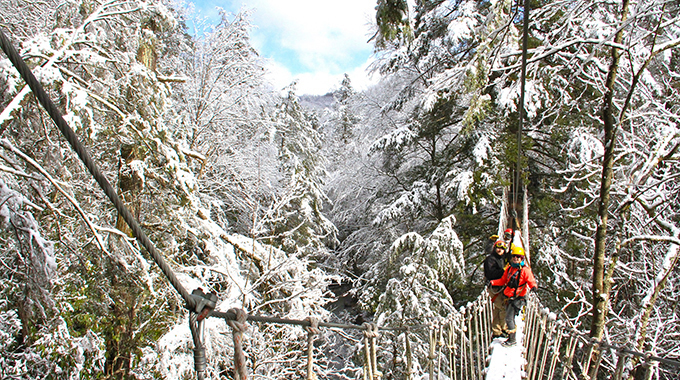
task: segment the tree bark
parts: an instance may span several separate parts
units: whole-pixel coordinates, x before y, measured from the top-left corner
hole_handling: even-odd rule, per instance
[[[616,78],[620,60],[620,53],[618,47],[612,47],[611,54],[611,62],[606,83],[606,91],[603,102],[602,117],[604,132],[604,152],[598,213],[598,220],[595,241],[595,249],[593,259],[592,309],[592,319],[590,336],[598,340],[602,338],[606,317],[608,313],[608,286],[605,290],[604,278],[606,253],[607,226],[610,200],[610,190],[613,174],[614,150],[616,144],[617,130],[617,122],[615,118],[615,111],[613,102]],[[622,0],[621,25],[625,22],[628,16],[629,0]],[[623,35],[623,31],[621,27],[615,35],[615,43],[620,45]]]
[[[125,206],[129,209],[132,215],[138,220],[140,216],[140,193],[142,192],[144,184],[140,176],[129,166],[132,161],[140,159],[137,148],[133,143],[123,144],[120,150],[121,156],[119,160],[118,190],[121,197],[125,202]],[[128,225],[123,218],[121,214],[117,215],[116,228],[127,235],[133,237],[132,229]]]

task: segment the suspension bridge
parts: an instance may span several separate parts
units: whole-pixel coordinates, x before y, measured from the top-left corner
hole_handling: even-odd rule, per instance
[[[98,168],[58,110],[4,34],[0,30],[0,45],[11,61],[120,214],[127,223],[142,246],[146,249],[185,303],[189,313],[189,323],[194,345],[194,363],[197,379],[204,380],[207,365],[204,333],[204,324],[207,318],[223,318],[233,330],[234,376],[236,380],[244,380],[249,377],[248,360],[243,341],[249,323],[263,323],[297,325],[307,330],[306,359],[306,380],[316,379],[315,368],[315,338],[323,328],[338,330],[347,329],[362,331],[363,337],[363,369],[360,375],[364,380],[377,380],[383,378],[380,350],[381,338],[388,334],[403,335],[406,379],[480,379],[596,379],[600,378],[623,379],[680,379],[680,362],[659,357],[650,352],[639,352],[620,345],[590,338],[587,334],[579,331],[545,307],[534,294],[529,294],[526,307],[517,318],[518,340],[516,345],[507,347],[501,345],[502,339],[491,339],[492,302],[487,291],[483,291],[477,299],[446,318],[439,318],[420,325],[391,327],[369,323],[354,325],[320,321],[312,317],[301,320],[285,319],[268,316],[251,315],[240,309],[234,309],[224,312],[217,310],[217,296],[197,289],[190,293],[186,290]],[[417,340],[429,342],[426,371],[415,373],[411,345],[416,334],[424,338]],[[515,229],[516,217],[508,218],[508,207],[504,204],[498,231],[503,231],[507,220],[511,220]],[[515,186],[513,204],[518,204],[519,188]],[[528,219],[526,207],[526,192],[524,192],[524,219]],[[524,223],[523,236],[528,239],[528,223]],[[521,138],[521,118],[517,139]]]

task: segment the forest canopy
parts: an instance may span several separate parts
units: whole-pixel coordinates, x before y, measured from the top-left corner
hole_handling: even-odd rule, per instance
[[[348,75],[324,96],[298,95],[294,84],[279,90],[267,82],[265,64],[250,40],[249,12],[227,15],[205,35],[191,35],[185,25],[195,16],[179,5],[164,1],[1,0],[0,26],[137,221],[185,287],[217,294],[217,310],[242,309],[249,313],[296,319],[310,317],[346,323],[417,324],[448,315],[479,295],[486,285],[481,270],[485,242],[507,225],[506,208],[519,210],[507,188],[519,179],[529,215],[522,222],[541,301],[570,325],[597,338],[675,360],[680,359],[679,339],[680,147],[680,8],[677,2],[660,0],[570,1],[531,0],[524,105],[521,100],[523,7],[512,1],[376,1],[373,71],[380,74],[380,83],[359,92]],[[185,304],[87,171],[4,54],[0,59],[0,351],[0,378],[15,379],[113,378],[118,379],[181,379],[194,377],[193,343]],[[247,364],[254,378],[285,379],[304,376],[294,359],[305,357],[306,331],[294,326],[252,324],[246,338]],[[329,354],[316,363],[319,377],[357,378],[361,373],[359,336],[326,331],[317,343],[322,352],[342,352],[341,359]],[[207,379],[231,377],[231,328],[222,320],[210,317],[205,321]],[[385,377],[404,378],[403,349],[380,352]],[[428,353],[416,350],[414,369],[423,373]],[[522,105],[526,111],[520,148],[516,138]],[[414,347],[428,338],[413,333]],[[396,339],[384,343],[393,348],[405,343]]]

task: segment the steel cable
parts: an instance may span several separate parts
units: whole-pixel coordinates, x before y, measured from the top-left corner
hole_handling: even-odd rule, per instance
[[[524,0],[523,17],[522,55],[521,75],[519,109],[519,120],[517,132],[517,157],[513,196],[513,212],[516,216],[516,207],[518,199],[518,194],[520,189],[521,175],[522,135],[524,121],[526,114],[524,105],[525,101],[526,73],[528,43],[529,5],[529,0]]]
[[[194,366],[197,373],[197,380],[203,380],[205,377],[205,373],[207,366],[207,362],[205,352],[205,348],[203,345],[202,340],[204,320],[198,320],[198,314],[190,311],[189,324],[194,344]]]

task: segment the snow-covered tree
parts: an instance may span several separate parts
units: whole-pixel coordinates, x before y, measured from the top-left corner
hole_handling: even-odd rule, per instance
[[[236,306],[294,318],[311,315],[328,318],[321,306],[328,302],[327,284],[331,279],[312,263],[240,235],[226,233],[231,221],[223,212],[252,178],[247,165],[237,168],[231,188],[219,175],[230,161],[219,159],[230,141],[215,141],[225,133],[243,144],[230,147],[243,157],[262,140],[262,126],[256,118],[269,118],[257,59],[247,40],[247,19],[225,20],[215,32],[195,45],[170,10],[154,2],[63,3],[53,15],[47,7],[37,20],[48,21],[39,28],[10,30],[24,57],[120,195],[189,290],[199,287],[218,294],[221,309]],[[34,378],[56,374],[61,378],[97,377],[128,378],[183,377],[193,372],[190,336],[182,301],[131,238],[127,229],[71,151],[63,146],[55,128],[30,97],[14,69],[4,60],[1,66],[3,91],[2,136],[3,241],[9,249],[3,253],[3,263],[24,263],[21,271],[3,271],[2,317],[3,347],[3,376],[35,374]],[[223,323],[210,321],[211,378],[229,366],[231,343],[223,335],[229,328]],[[276,327],[285,339],[274,347],[256,330],[252,347],[289,352],[303,332]],[[176,64],[194,55],[204,58],[194,69]],[[232,223],[247,234],[251,213]],[[24,7],[17,10],[33,19],[31,4],[18,2]],[[274,184],[269,201],[277,205],[279,183]],[[272,373],[283,367],[277,360],[267,367]],[[185,111],[193,106],[210,109],[192,114]],[[204,82],[188,81],[197,73]],[[226,128],[229,121],[239,121],[232,129]],[[255,105],[264,106],[251,118]],[[221,192],[201,194],[217,188]]]
[[[202,193],[203,202],[209,205],[212,217],[229,224],[229,228],[240,233],[252,235],[254,226],[259,220],[263,211],[272,200],[276,190],[277,174],[275,166],[276,155],[274,149],[263,136],[273,123],[266,111],[274,101],[274,94],[267,89],[263,77],[265,73],[257,53],[250,44],[249,37],[250,25],[248,12],[242,12],[231,17],[224,13],[221,23],[203,37],[192,42],[192,50],[174,61],[178,66],[184,82],[177,85],[178,127],[175,132],[188,142],[190,150],[199,154],[190,158],[195,171],[199,173],[199,183],[206,191]]]
[[[276,147],[278,155],[278,166],[280,173],[280,192],[277,196],[277,201],[270,205],[261,224],[268,235],[266,240],[292,254],[321,258],[325,256],[326,245],[331,246],[335,244],[337,230],[323,213],[323,206],[327,199],[322,187],[325,175],[325,158],[320,155],[321,143],[316,116],[307,112],[300,106],[298,97],[294,94],[294,89],[290,89],[286,95],[277,106],[277,111],[274,115],[275,126],[269,133],[269,137]]]

